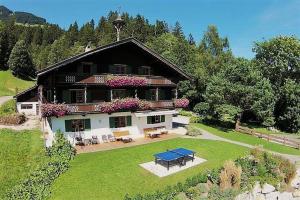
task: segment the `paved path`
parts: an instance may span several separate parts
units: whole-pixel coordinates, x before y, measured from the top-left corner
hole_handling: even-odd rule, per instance
[[[14,96],[4,96],[0,97],[0,105],[1,105],[7,101],[14,98],[12,97]]]
[[[215,140],[222,141],[230,143],[235,144],[246,147],[251,148],[255,148],[255,146],[248,144],[236,141],[231,140],[217,136],[203,129],[197,127],[197,129],[199,129],[201,131],[202,135],[197,137],[197,138],[202,139]],[[293,163],[300,162],[300,156],[287,154],[284,154],[272,151],[266,150],[269,152],[283,157],[289,160]]]

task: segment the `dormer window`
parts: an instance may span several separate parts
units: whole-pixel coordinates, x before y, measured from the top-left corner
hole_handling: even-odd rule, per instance
[[[140,66],[139,69],[139,75],[148,75],[148,77],[151,73],[151,67],[149,66]]]

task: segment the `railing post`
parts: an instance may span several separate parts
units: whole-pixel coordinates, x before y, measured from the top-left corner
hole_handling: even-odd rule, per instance
[[[87,103],[87,86],[85,86],[84,91],[84,102]]]
[[[113,101],[113,93],[111,88],[110,91],[110,100]]]
[[[157,87],[156,90],[156,100],[157,102],[159,98],[158,97],[159,91]]]
[[[135,89],[135,98],[138,98],[137,93],[137,89]]]

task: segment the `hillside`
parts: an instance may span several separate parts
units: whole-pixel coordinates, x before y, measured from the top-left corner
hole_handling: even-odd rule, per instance
[[[14,16],[17,23],[28,24],[32,25],[35,24],[45,24],[46,22],[47,21],[43,18],[37,16],[31,13],[16,11],[14,12],[10,10],[4,6],[0,6],[0,20],[6,21],[12,18]]]
[[[24,90],[34,85],[34,81],[27,81],[14,77],[10,71],[0,71],[0,96],[9,96],[14,95],[17,87],[19,92]]]

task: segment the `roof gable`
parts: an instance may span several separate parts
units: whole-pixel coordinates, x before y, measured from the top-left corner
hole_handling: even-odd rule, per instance
[[[191,80],[191,77],[184,72],[178,67],[174,64],[164,58],[147,47],[139,41],[134,38],[129,38],[120,41],[103,46],[94,49],[90,51],[79,54],[52,65],[46,68],[39,71],[38,71],[37,75],[38,77],[52,71],[69,64],[87,57],[104,51],[110,49],[120,46],[124,44],[132,43],[138,47],[142,50],[146,52],[150,55],[157,59],[161,62],[165,64],[185,78]]]

